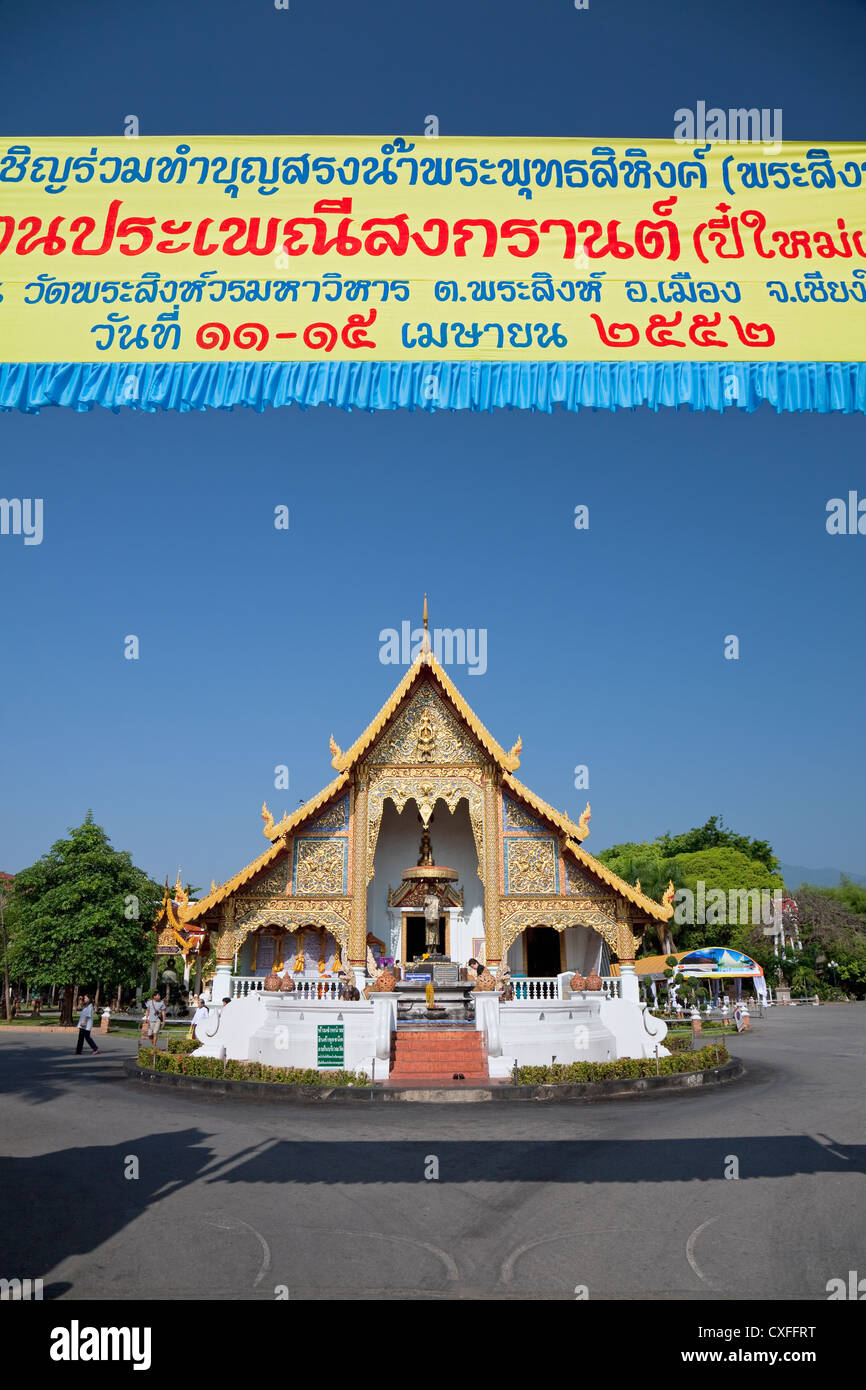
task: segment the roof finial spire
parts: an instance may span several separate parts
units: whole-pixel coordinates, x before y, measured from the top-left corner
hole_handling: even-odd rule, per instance
[[[423,610],[423,623],[422,654],[426,656],[431,653],[431,645],[428,626],[428,616],[427,595],[425,592]]]

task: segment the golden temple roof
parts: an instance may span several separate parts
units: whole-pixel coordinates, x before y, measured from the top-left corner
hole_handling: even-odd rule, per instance
[[[348,785],[350,779],[347,773],[342,773],[313,798],[302,805],[294,812],[283,817],[280,821],[265,827],[264,834],[271,840],[283,838],[312,815],[325,808],[330,799]]]
[[[503,788],[561,832],[566,849],[580,865],[651,918],[666,922],[674,913],[671,903],[659,904],[628,883],[583,849],[580,842],[588,836],[589,804],[577,824],[565,813],[557,811],[512,775],[520,765],[521,739],[508,752],[488,733],[426,643],[412,665],[366,729],[345,753],[331,737],[332,764],[339,775],[311,799],[276,823],[265,805],[261,808],[265,835],[272,843],[265,852],[222,885],[213,886],[209,894],[194,904],[173,903],[177,919],[187,924],[205,916],[285,852],[290,834],[319,813],[338,795],[350,786],[352,770],[378,739],[425,676],[433,679],[475,739],[500,769]]]
[[[427,669],[480,744],[503,771],[513,772],[520,764],[520,738],[509,752],[505,751],[489,733],[452,682],[432,651],[421,651],[401,681],[373,720],[350,748],[345,753],[332,741],[333,765],[338,771],[346,772],[367,752],[410,693],[420,674]]]
[[[261,870],[278,858],[280,853],[286,849],[286,840],[281,837],[254,861],[202,899],[182,910],[180,915],[183,923],[189,923],[201,918],[249,881]]]
[[[589,833],[588,828],[584,829],[569,818],[566,813],[560,813],[530,790],[510,773],[504,773],[502,780],[503,787],[522,799],[531,808],[549,819],[572,839],[582,841]]]

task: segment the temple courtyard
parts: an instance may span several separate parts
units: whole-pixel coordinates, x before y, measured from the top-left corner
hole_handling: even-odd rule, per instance
[[[44,1298],[183,1299],[559,1299],[826,1298],[828,1280],[866,1272],[866,1113],[862,1101],[866,1007],[857,1004],[774,1009],[728,1045],[748,1066],[744,1080],[711,1093],[596,1104],[348,1104],[265,1102],[143,1088],[122,1072],[136,1041],[109,1034],[99,1056],[74,1056],[72,1035],[0,1032],[0,1092],[3,1098],[0,1222],[3,1275],[44,1279]]]

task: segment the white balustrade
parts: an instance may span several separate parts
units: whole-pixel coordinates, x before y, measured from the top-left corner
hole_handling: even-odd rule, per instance
[[[607,976],[602,978],[602,991],[606,999],[622,999],[622,982],[621,977]]]
[[[511,982],[514,992],[514,1001],[536,1002],[542,1000],[552,1000],[560,998],[559,982],[558,977],[512,978]]]
[[[293,977],[294,990],[280,992],[280,997],[287,999],[298,999],[306,1004],[337,1001],[340,997],[341,982],[335,979]],[[264,991],[265,978],[260,976],[234,976],[231,981],[231,998],[245,998],[254,993]]]

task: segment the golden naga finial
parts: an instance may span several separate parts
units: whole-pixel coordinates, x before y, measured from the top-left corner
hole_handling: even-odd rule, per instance
[[[215,892],[217,888],[216,882],[214,878],[212,878],[211,885],[211,893]]]
[[[642,889],[641,882],[638,877],[635,882],[635,888],[637,892],[642,893]]]
[[[331,734],[330,739],[329,747],[332,757],[332,766],[336,768],[343,755],[342,751]]]
[[[578,824],[578,828],[579,836],[581,840],[587,837],[590,832],[589,823],[591,816],[590,804],[588,800],[584,811],[580,817]]]
[[[662,897],[662,905],[666,907],[672,907],[675,891],[672,879],[669,879],[669,884]]]
[[[274,827],[274,819],[273,815],[269,810],[266,802],[263,802],[261,813],[262,818],[264,823],[263,828],[263,833],[267,836],[269,831]]]
[[[510,770],[516,770],[520,764],[520,754],[522,750],[522,739],[520,735],[508,753],[508,761],[511,766]]]
[[[174,892],[174,897],[175,901],[185,905],[188,901],[188,894],[182,884],[180,867],[179,866]]]

